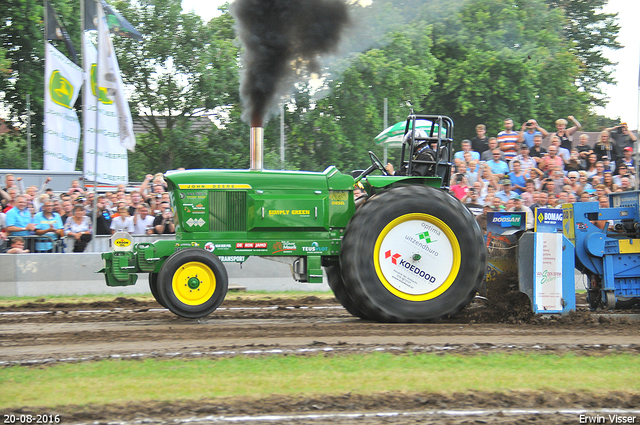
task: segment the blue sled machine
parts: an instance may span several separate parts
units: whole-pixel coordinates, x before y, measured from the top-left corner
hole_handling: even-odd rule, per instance
[[[588,301],[591,308],[603,307],[607,309],[628,308],[640,302],[640,191],[610,193],[609,198],[610,208],[600,208],[598,202],[586,202],[564,205],[563,226],[563,234],[575,245],[575,267],[587,276],[589,281],[588,292]],[[604,227],[600,229],[596,224]]]

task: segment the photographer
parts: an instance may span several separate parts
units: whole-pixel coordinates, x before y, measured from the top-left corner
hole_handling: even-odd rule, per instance
[[[175,234],[175,225],[173,219],[173,214],[170,208],[170,204],[167,202],[161,202],[161,213],[155,219],[153,223],[154,228],[156,234]]]
[[[634,143],[637,139],[636,135],[633,132],[629,131],[627,123],[622,122],[620,125],[606,129],[606,131],[609,131],[611,138],[613,138],[617,144],[619,149],[623,151],[625,148],[629,147],[633,148]]]
[[[535,135],[542,135],[543,138],[547,137],[549,133],[543,128],[539,126],[535,119],[531,119],[526,122],[522,124],[518,139],[519,144],[524,144],[531,149],[535,145],[533,140]]]

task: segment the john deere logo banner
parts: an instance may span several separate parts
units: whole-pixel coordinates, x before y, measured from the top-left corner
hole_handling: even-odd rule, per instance
[[[82,70],[63,54],[50,44],[46,42],[45,55],[45,97],[44,101],[45,111],[44,146],[44,169],[55,171],[74,171],[76,163],[80,133],[80,124],[76,113],[73,108],[83,82]]]
[[[87,87],[83,92],[84,105],[86,109],[83,114],[84,152],[84,159],[85,179],[89,181],[97,181],[101,183],[118,184],[128,182],[128,157],[126,148],[121,143],[121,129],[116,105],[104,87],[97,87],[96,82],[101,79],[95,77],[98,54],[96,46],[84,36],[85,50],[83,58],[83,66],[91,79],[91,87]]]

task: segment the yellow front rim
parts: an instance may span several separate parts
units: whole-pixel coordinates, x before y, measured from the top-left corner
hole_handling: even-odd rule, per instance
[[[216,279],[214,273],[207,265],[200,262],[189,262],[179,267],[174,274],[172,282],[173,291],[178,300],[185,304],[195,306],[204,304],[211,299],[216,288]]]
[[[423,301],[432,299],[437,297],[446,291],[453,283],[458,275],[460,270],[461,258],[460,246],[457,238],[449,226],[441,220],[436,217],[422,213],[414,213],[401,216],[390,222],[381,232],[376,241],[373,252],[375,269],[379,279],[388,291],[400,298],[411,301]],[[412,294],[402,291],[389,282],[383,271],[380,260],[382,246],[390,232],[398,226],[412,221],[419,225],[422,221],[436,227],[446,238],[451,250],[451,261],[443,263],[432,261],[429,267],[436,268],[449,267],[448,273],[441,283],[437,283],[436,287],[423,293]],[[399,235],[394,235],[390,236],[395,238]],[[398,255],[399,259],[403,255]],[[383,258],[385,253],[382,253]]]

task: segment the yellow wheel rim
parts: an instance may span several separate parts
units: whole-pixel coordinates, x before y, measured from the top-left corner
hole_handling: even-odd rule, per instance
[[[216,288],[216,279],[212,270],[206,265],[200,262],[189,262],[179,267],[174,274],[172,282],[172,288],[174,293],[178,300],[185,304],[195,306],[204,304],[211,299]]]
[[[437,217],[422,213],[413,213],[401,216],[390,222],[382,231],[376,241],[373,252],[375,269],[379,279],[388,291],[400,298],[411,301],[423,301],[433,299],[445,292],[454,282],[460,271],[461,257],[460,246],[457,238],[449,226]]]

